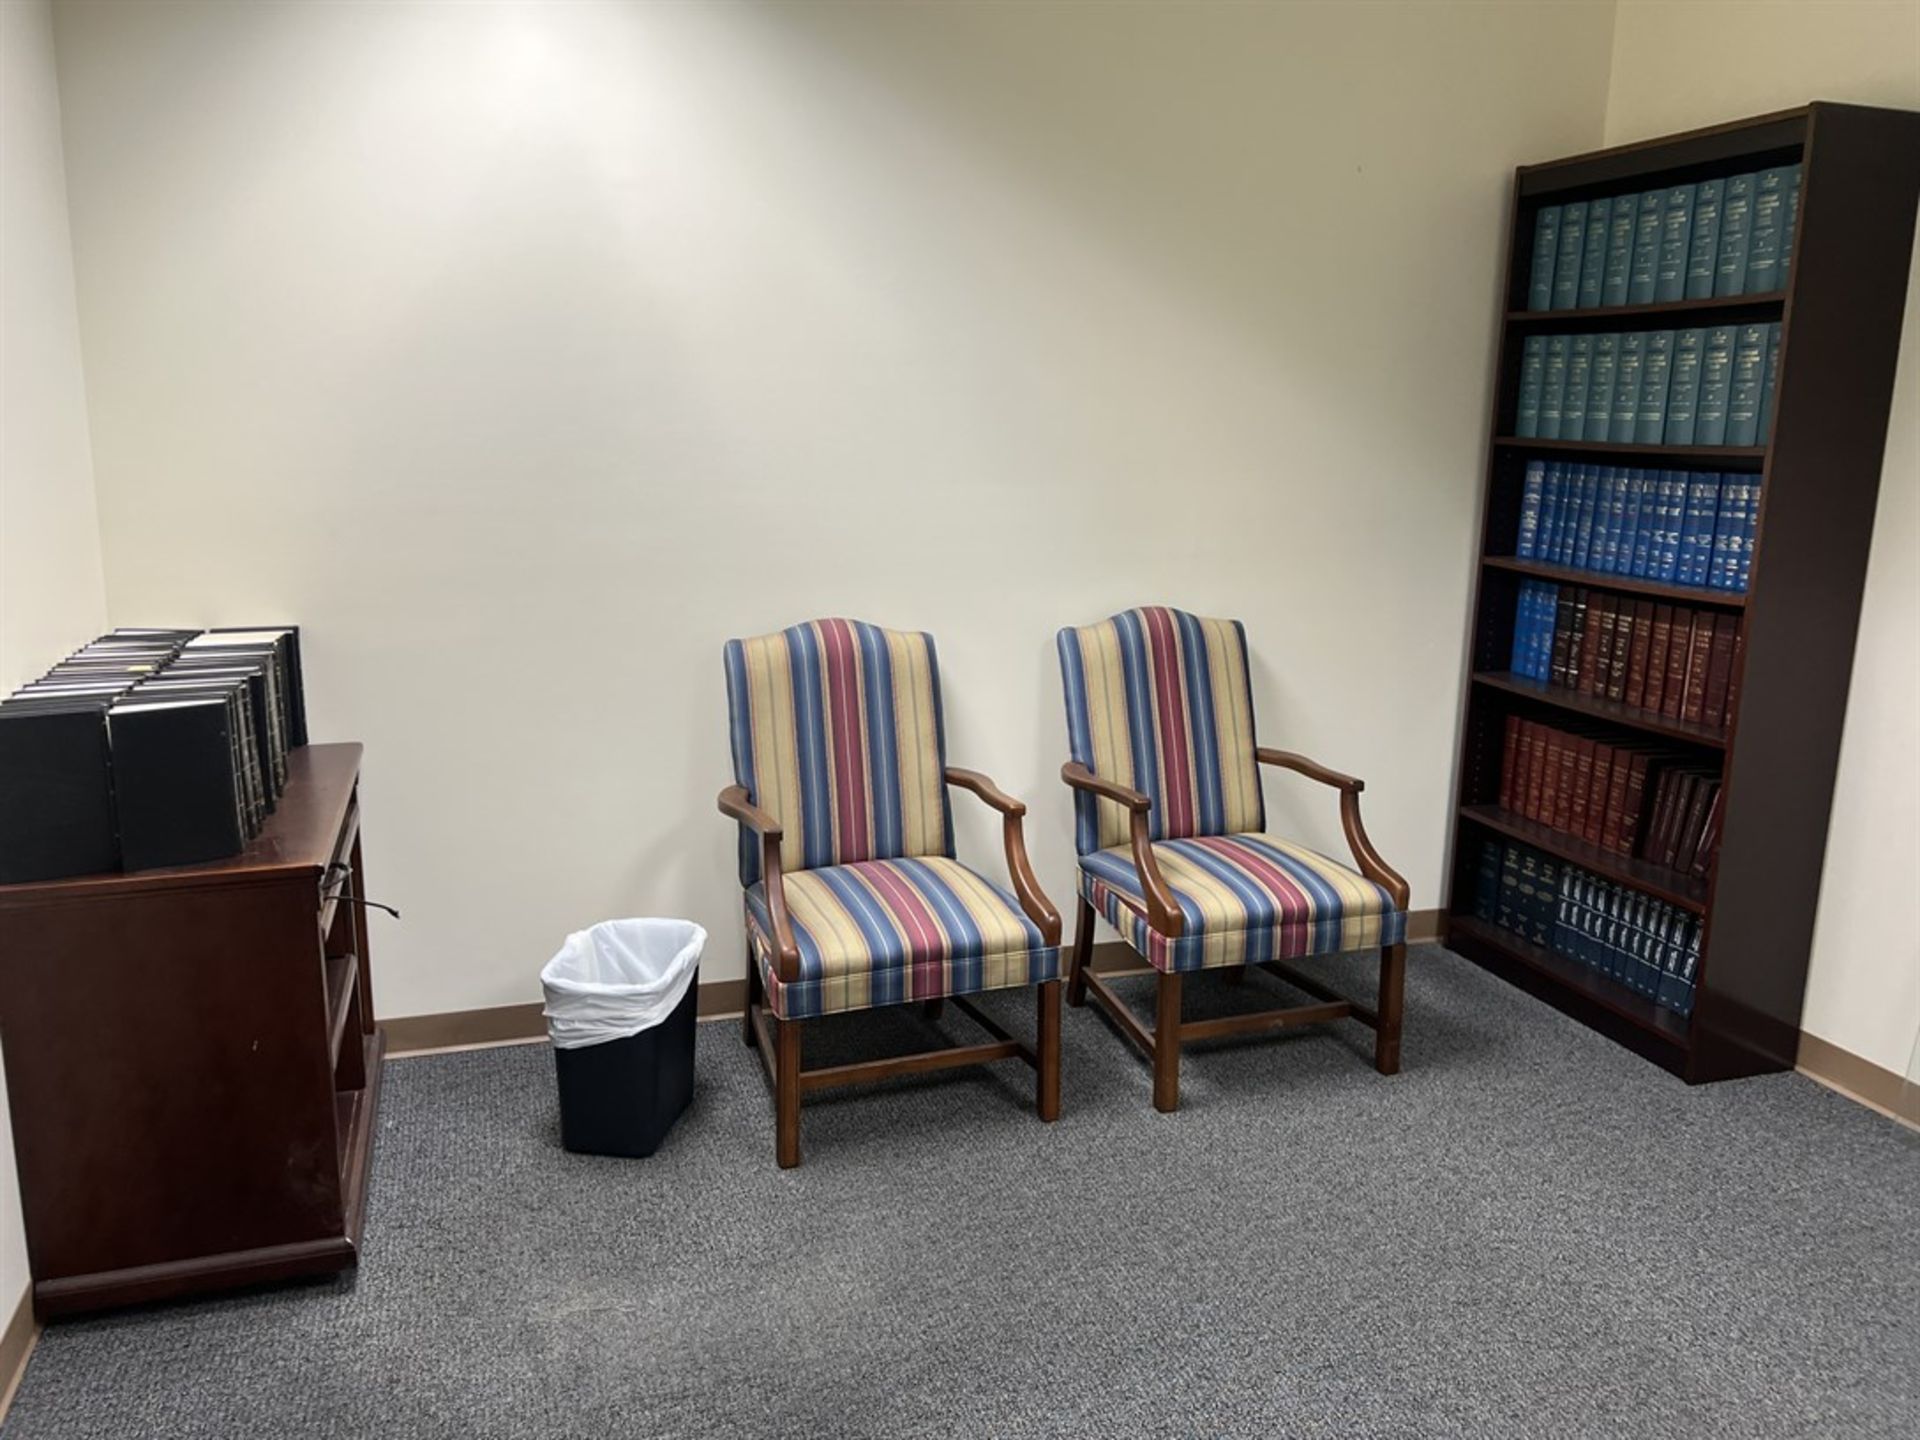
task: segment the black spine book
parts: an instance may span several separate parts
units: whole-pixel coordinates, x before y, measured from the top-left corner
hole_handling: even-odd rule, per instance
[[[0,883],[25,883],[114,870],[119,866],[105,716],[108,702],[100,698],[0,704]]]
[[[232,856],[244,846],[247,828],[238,803],[234,771],[233,707],[218,697],[125,702],[113,708],[107,719],[112,748],[115,798],[124,868],[128,871],[198,863]]]
[[[288,748],[306,745],[308,741],[299,626],[277,627],[225,627],[205,632],[206,636],[219,638],[201,641],[202,645],[255,643],[271,645],[277,650],[285,683],[284,700]]]

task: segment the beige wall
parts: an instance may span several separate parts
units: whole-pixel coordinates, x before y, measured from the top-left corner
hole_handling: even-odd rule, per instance
[[[105,606],[71,259],[51,20],[45,0],[9,0],[0,6],[0,693],[42,668],[105,626]],[[28,1279],[10,1124],[0,1080],[0,1327],[9,1319]]]
[[[1894,409],[1870,562],[1803,1023],[1804,1029],[1883,1067],[1907,1073],[1920,1031],[1920,939],[1914,928],[1914,888],[1920,869],[1920,550],[1920,274],[1910,279]],[[1784,3],[1655,4],[1624,0],[1618,8],[1606,124],[1609,145],[1821,99],[1920,109],[1920,3]]]
[[[366,740],[370,889],[406,914],[375,934],[378,1008],[388,1016],[523,1001],[567,930],[611,914],[687,913],[714,931],[708,978],[742,973],[732,831],[712,810],[726,771],[722,639],[832,613],[933,630],[942,645],[952,755],[1029,798],[1042,882],[1066,901],[1073,870],[1053,629],[1149,600],[1245,618],[1265,736],[1366,776],[1372,833],[1426,906],[1438,905],[1505,195],[1514,163],[1600,142],[1611,6],[75,5],[60,8],[61,75],[111,609],[117,623],[303,622],[315,735]],[[1341,846],[1329,794],[1276,781],[1275,822]],[[995,868],[997,832],[962,796],[961,851]]]

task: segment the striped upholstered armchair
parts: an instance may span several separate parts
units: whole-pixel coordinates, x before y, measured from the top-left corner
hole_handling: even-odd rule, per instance
[[[1391,1075],[1399,1066],[1408,886],[1370,844],[1359,817],[1360,782],[1298,755],[1256,746],[1245,634],[1240,624],[1153,606],[1059,633],[1071,757],[1061,776],[1075,792],[1079,885],[1069,1002],[1079,1007],[1089,991],[1152,1062],[1154,1103],[1161,1112],[1178,1109],[1181,1042],[1351,1017],[1376,1029],[1376,1069]],[[1357,870],[1266,831],[1259,768],[1262,763],[1293,771],[1339,790],[1342,823]],[[1256,964],[1316,998],[1316,1004],[1195,1022],[1180,1019],[1184,975],[1221,967],[1235,980]],[[1155,1025],[1147,1030],[1088,965],[1096,910],[1158,971]],[[1342,996],[1288,961],[1378,947],[1382,953],[1377,1010]]]
[[[740,824],[740,868],[749,948],[746,1041],[760,1050],[775,1091],[777,1159],[782,1168],[799,1164],[799,1105],[803,1089],[1017,1057],[1035,1067],[1040,1119],[1053,1121],[1059,1109],[1059,916],[1038,887],[1024,846],[1022,803],[1002,793],[983,774],[946,765],[939,673],[932,637],[838,619],[799,624],[778,634],[728,642],[725,653],[735,784],[720,793],[719,809]],[[818,1015],[918,1002],[935,1018],[947,998],[992,1036],[992,1041],[813,1071],[801,1067],[801,1024]],[[955,859],[948,788],[967,789],[1000,813],[1012,895]],[[1033,1046],[1017,1040],[965,998],[973,992],[1038,985],[1038,1036]]]

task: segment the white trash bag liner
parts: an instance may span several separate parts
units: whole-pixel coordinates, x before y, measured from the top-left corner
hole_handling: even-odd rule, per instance
[[[693,978],[707,937],[704,928],[692,922],[678,919],[640,918],[603,922],[569,935],[561,949],[541,971],[549,1033],[555,1048],[574,1049],[632,1036],[665,1020],[679,1004]]]

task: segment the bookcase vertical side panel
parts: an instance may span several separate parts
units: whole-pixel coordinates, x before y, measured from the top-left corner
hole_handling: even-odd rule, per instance
[[[1816,104],[1809,130],[1803,198],[1747,617],[1746,650],[1728,763],[1726,812],[1695,1020],[1692,1080],[1706,1080],[1793,1065],[1891,400],[1920,181],[1920,116]]]

